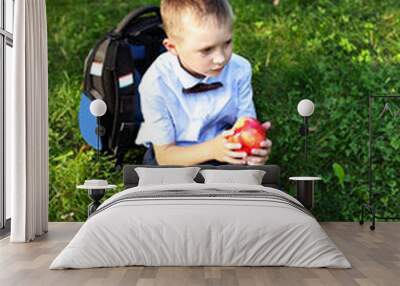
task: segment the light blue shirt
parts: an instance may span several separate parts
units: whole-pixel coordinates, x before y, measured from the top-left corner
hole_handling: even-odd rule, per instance
[[[252,98],[253,94],[251,83],[251,64],[241,56],[234,54],[218,76],[214,77],[196,78],[182,68],[177,57],[168,51],[158,57],[145,73],[139,86],[141,105],[144,121],[141,126],[136,139],[136,144],[143,144],[147,146],[151,143],[155,145],[174,144],[181,146],[186,146],[204,142],[214,138],[227,128],[232,126],[240,116],[256,117],[254,105]],[[181,88],[189,88],[199,83],[210,83],[220,81],[224,86],[217,89],[199,93],[184,94]]]

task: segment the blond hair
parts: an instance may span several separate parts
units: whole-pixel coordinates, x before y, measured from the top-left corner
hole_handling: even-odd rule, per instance
[[[193,15],[198,22],[206,21],[211,19],[215,21],[219,24],[225,24],[232,25],[233,21],[233,12],[228,0],[161,0],[160,8],[163,21],[164,28],[169,38],[170,37],[177,37],[183,27],[181,18],[187,14]]]

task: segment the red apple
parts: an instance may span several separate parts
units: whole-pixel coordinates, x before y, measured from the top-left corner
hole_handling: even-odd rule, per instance
[[[262,125],[257,119],[250,117],[242,117],[237,120],[232,129],[234,132],[233,134],[226,137],[229,142],[236,143],[240,143],[242,147],[235,151],[245,152],[250,156],[252,149],[260,148],[260,143],[265,140],[267,134],[265,129]]]

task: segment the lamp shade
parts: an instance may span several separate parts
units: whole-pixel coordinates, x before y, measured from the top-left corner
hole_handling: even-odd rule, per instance
[[[314,110],[314,105],[312,101],[308,99],[304,99],[300,101],[297,107],[298,112],[301,116],[306,117],[310,116],[313,114]]]
[[[90,110],[91,114],[97,117],[103,116],[106,113],[107,109],[106,103],[102,100],[101,99],[97,99],[93,101],[92,101],[90,105]]]

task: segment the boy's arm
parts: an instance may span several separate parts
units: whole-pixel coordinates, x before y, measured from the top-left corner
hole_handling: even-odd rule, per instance
[[[188,146],[176,146],[175,144],[153,145],[157,161],[159,165],[196,165],[211,160],[216,160],[222,162],[226,162],[230,164],[246,164],[246,153],[233,151],[234,149],[238,149],[242,146],[238,143],[231,143],[226,141],[225,137],[228,133],[224,133],[211,140],[201,143]]]
[[[237,119],[243,116],[248,116],[256,118],[256,113],[254,104],[253,100],[252,77],[252,71],[251,66],[249,62],[247,62],[242,71],[243,71],[238,82],[239,86],[239,106],[238,104],[239,110],[237,115]]]

